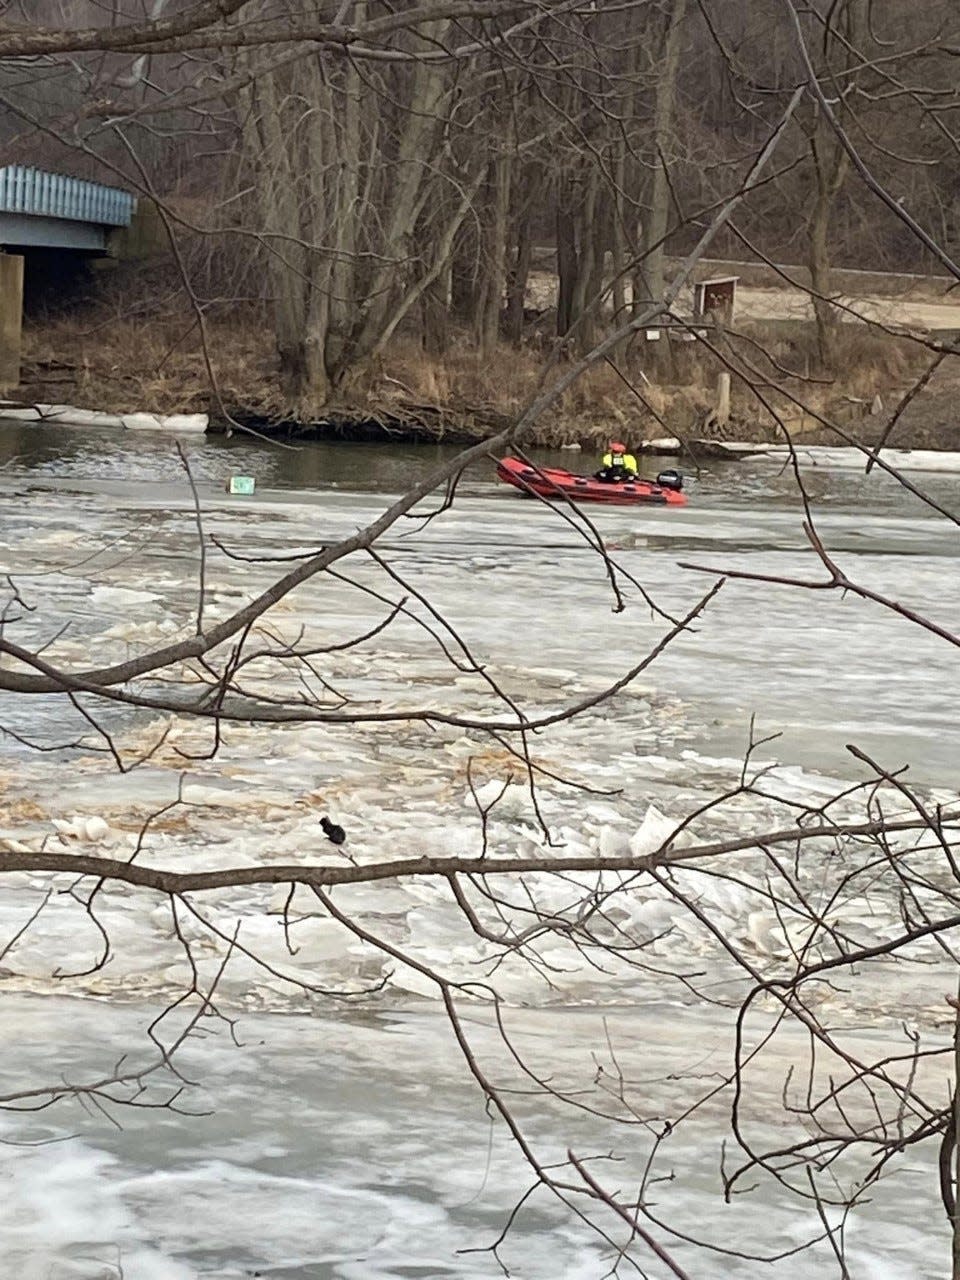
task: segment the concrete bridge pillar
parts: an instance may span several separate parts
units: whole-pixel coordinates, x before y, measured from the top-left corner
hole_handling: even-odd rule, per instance
[[[102,264],[113,261],[139,261],[168,254],[170,248],[165,226],[155,202],[141,197],[128,225],[108,231],[106,243],[108,258],[99,260]]]
[[[23,292],[24,258],[18,255],[0,253],[0,391],[9,391],[20,383],[21,335]]]

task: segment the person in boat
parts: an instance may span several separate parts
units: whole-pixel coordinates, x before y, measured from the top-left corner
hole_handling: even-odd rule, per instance
[[[596,473],[596,478],[604,482],[615,483],[634,480],[638,473],[637,463],[635,457],[627,452],[624,444],[618,441],[612,441],[602,459],[601,469]]]

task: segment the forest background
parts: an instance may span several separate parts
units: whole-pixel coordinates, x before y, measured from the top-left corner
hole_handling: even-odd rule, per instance
[[[600,442],[611,431],[639,436],[711,434],[718,372],[734,365],[733,416],[721,434],[774,439],[783,417],[799,439],[830,439],[830,421],[876,436],[879,406],[895,401],[926,367],[930,338],[953,340],[952,279],[944,263],[957,237],[959,21],[950,3],[858,0],[793,9],[777,0],[634,0],[621,4],[452,3],[394,7],[364,0],[332,10],[293,2],[230,4],[214,25],[192,25],[193,8],[156,0],[146,14],[115,14],[113,39],[37,41],[36,32],[97,30],[100,6],[37,1],[12,10],[0,68],[0,159],[111,182],[138,193],[148,256],[66,280],[34,273],[21,398],[116,409],[201,410],[246,420],[381,422],[470,439],[498,430],[530,400],[547,366],[582,354],[619,324],[648,310],[715,212],[738,188],[810,62],[828,91],[800,103],[768,169],[722,228],[673,305],[595,364],[538,423],[541,443]],[[955,445],[943,411],[956,392],[947,360],[900,424],[899,443]],[[694,326],[692,283],[727,273],[740,276],[740,305],[731,321],[707,332]]]

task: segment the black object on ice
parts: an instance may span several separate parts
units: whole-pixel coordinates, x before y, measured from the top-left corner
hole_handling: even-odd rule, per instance
[[[320,824],[324,832],[329,840],[336,845],[340,845],[344,843],[346,838],[345,830],[325,816],[320,818]]]

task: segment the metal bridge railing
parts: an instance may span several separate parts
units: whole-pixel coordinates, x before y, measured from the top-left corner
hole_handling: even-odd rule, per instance
[[[50,172],[15,165],[0,168],[0,211],[46,217],[54,217],[115,227],[129,226],[136,206],[135,196],[119,189]]]

